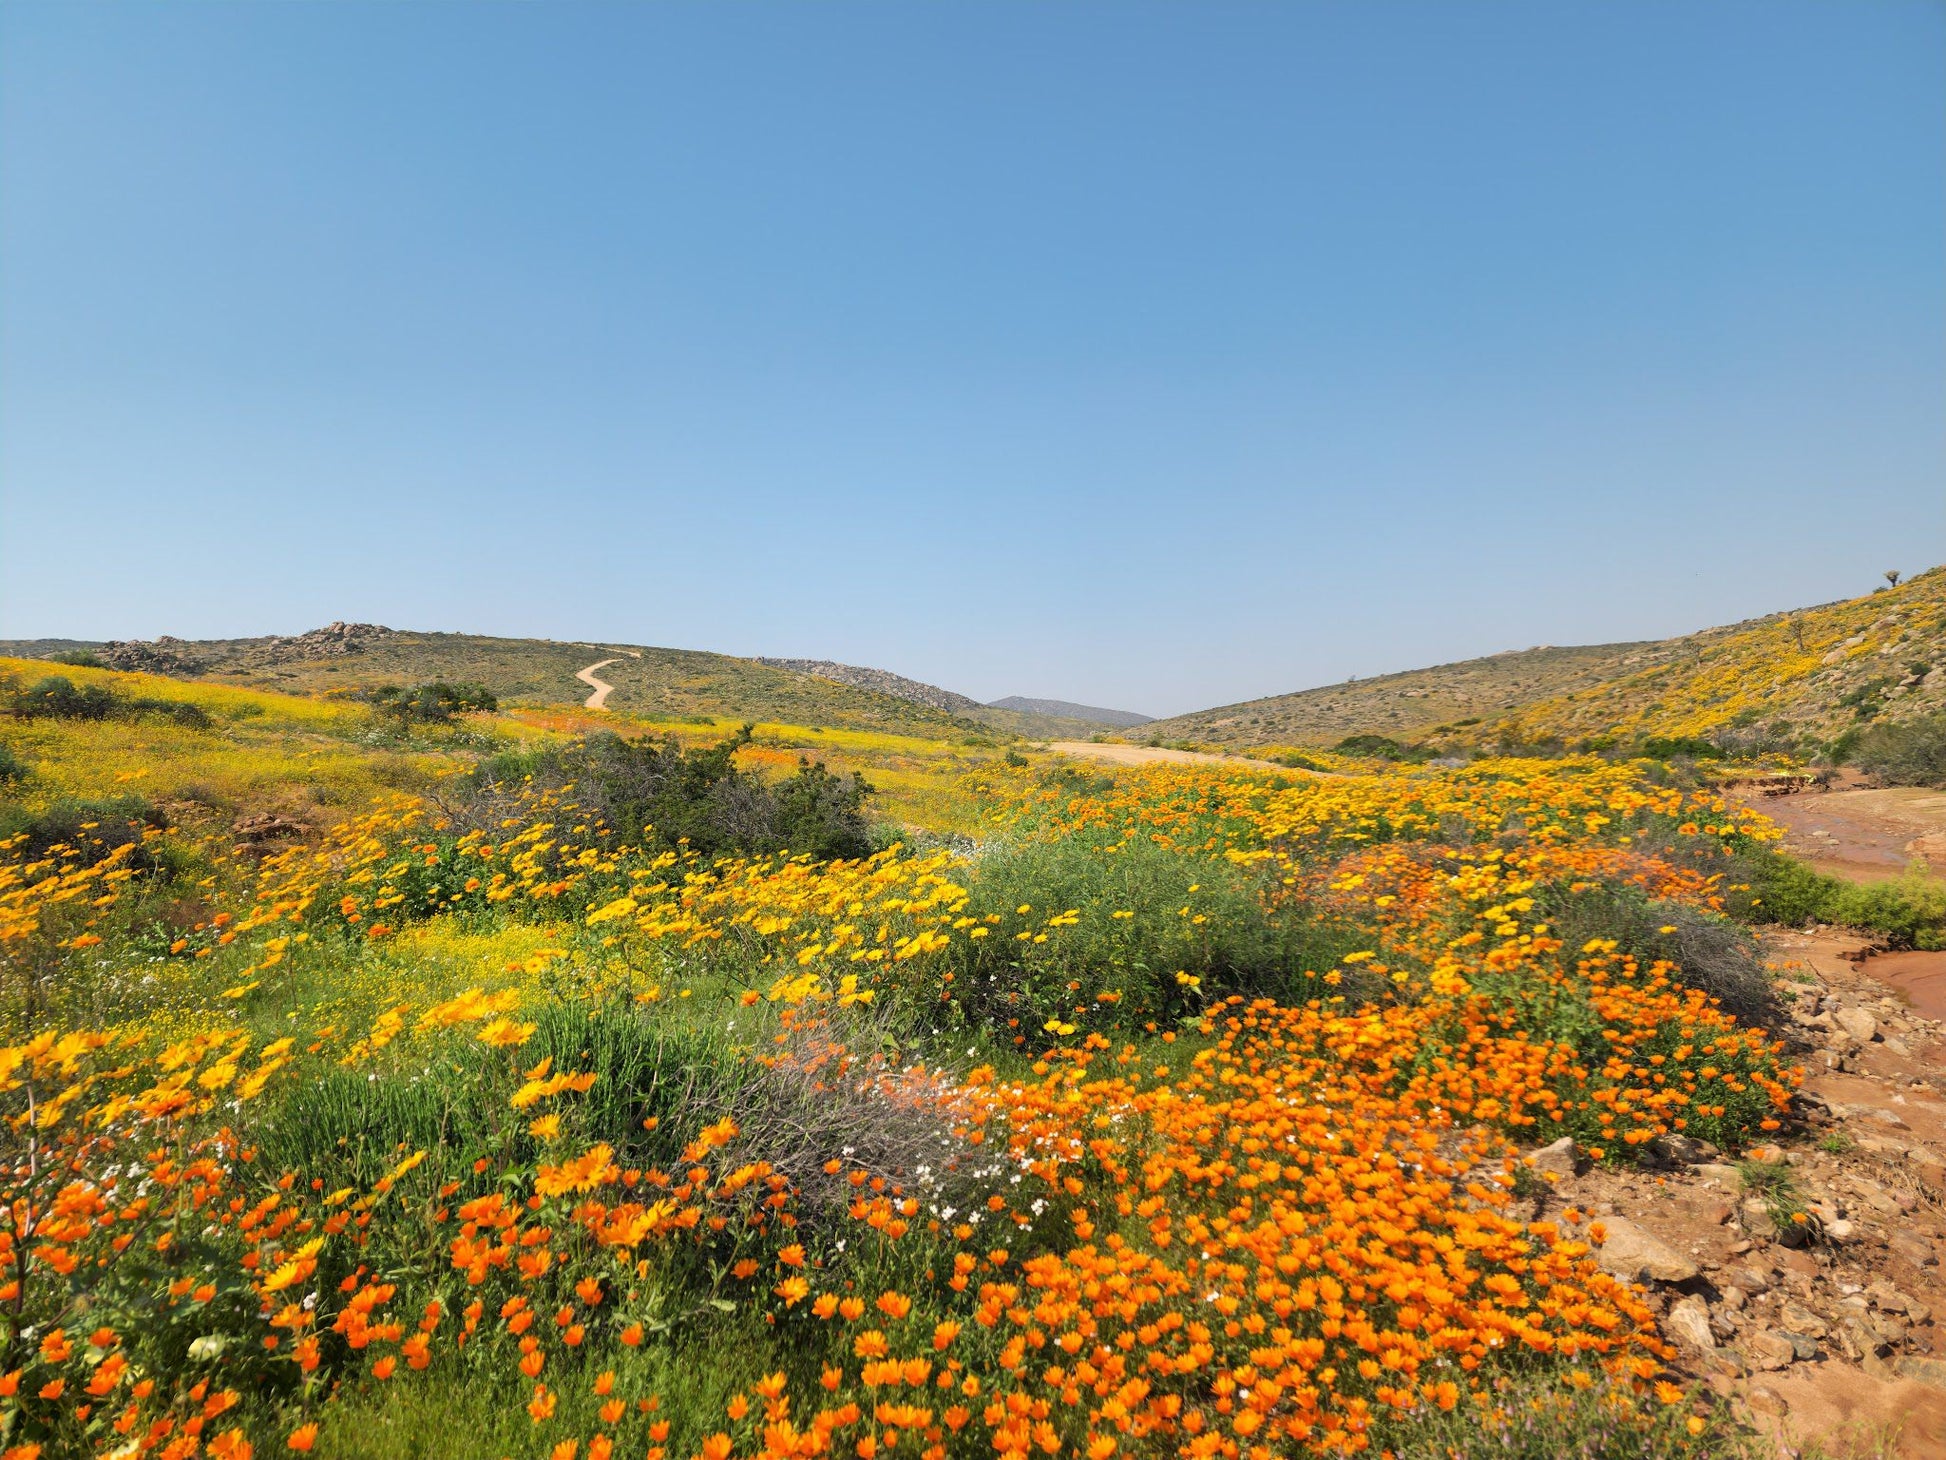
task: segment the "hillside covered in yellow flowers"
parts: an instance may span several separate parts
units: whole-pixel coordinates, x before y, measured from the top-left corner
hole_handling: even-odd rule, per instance
[[[1860,597],[1654,642],[1525,650],[1223,707],[1143,726],[1140,736],[1245,748],[1284,745],[1329,747],[1348,735],[1371,734],[1443,748],[1533,744],[1628,744],[1647,739],[1698,737],[1783,723],[1778,735],[1830,740],[1862,719],[1906,720],[1946,708],[1946,569],[1936,568],[1904,582]]]

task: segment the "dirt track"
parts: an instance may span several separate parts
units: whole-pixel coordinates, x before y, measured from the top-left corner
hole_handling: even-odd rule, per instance
[[[1777,822],[1786,832],[1783,849],[1825,873],[1854,881],[1872,881],[1898,875],[1915,859],[1925,860],[1938,870],[1946,871],[1946,791],[1903,787],[1875,789],[1851,787],[1824,792],[1805,792],[1787,796],[1766,797],[1741,794],[1736,798]]]
[[[590,686],[591,692],[585,702],[585,708],[598,710],[605,709],[605,701],[614,688],[611,684],[597,677],[596,671],[620,661],[616,658],[607,658],[578,671],[575,677]]]
[[[1073,757],[1126,765],[1162,763],[1187,764],[1225,764],[1288,772],[1290,768],[1266,761],[1238,756],[1143,746],[1088,742],[1056,741],[1049,744],[1049,750]]]

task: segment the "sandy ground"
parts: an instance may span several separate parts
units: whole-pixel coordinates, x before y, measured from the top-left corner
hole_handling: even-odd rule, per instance
[[[1102,744],[1091,742],[1056,741],[1049,744],[1049,750],[1073,757],[1126,765],[1163,763],[1182,764],[1226,764],[1289,772],[1290,768],[1266,761],[1238,756],[1133,745]]]
[[[1736,797],[1776,822],[1787,831],[1783,849],[1823,872],[1855,881],[1874,881],[1899,874],[1917,857],[1946,872],[1946,791],[1903,787],[1873,789],[1854,787],[1823,792],[1809,791],[1787,796],[1767,797],[1743,793]]]
[[[614,688],[611,684],[597,677],[595,672],[620,660],[613,658],[607,658],[578,671],[575,677],[590,686],[591,692],[585,702],[585,708],[600,710],[605,708],[605,701]]]

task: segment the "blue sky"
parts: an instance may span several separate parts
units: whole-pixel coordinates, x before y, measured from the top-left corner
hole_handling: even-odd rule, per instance
[[[1426,4],[42,5],[0,5],[0,636],[210,636],[299,631],[329,620],[810,656],[883,666],[986,698],[1021,692],[1168,713],[1517,646],[1652,637],[1851,594],[1946,558],[1946,17],[1936,3]]]

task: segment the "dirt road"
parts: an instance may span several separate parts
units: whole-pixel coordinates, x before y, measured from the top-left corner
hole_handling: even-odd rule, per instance
[[[1055,741],[1049,744],[1049,750],[1073,757],[1126,765],[1162,763],[1187,764],[1223,764],[1289,772],[1289,768],[1271,762],[1238,756],[1133,745],[1103,744],[1092,742]]]
[[[1935,870],[1946,872],[1946,792],[1922,788],[1901,787],[1872,789],[1855,787],[1824,792],[1809,791],[1777,798],[1740,794],[1736,798],[1777,822],[1786,832],[1783,849],[1828,875],[1863,882],[1899,875],[1915,858],[1927,861]]]
[[[591,692],[585,702],[585,708],[598,710],[605,709],[605,701],[615,686],[597,677],[596,671],[621,660],[617,658],[607,658],[578,671],[575,677],[590,686]]]

